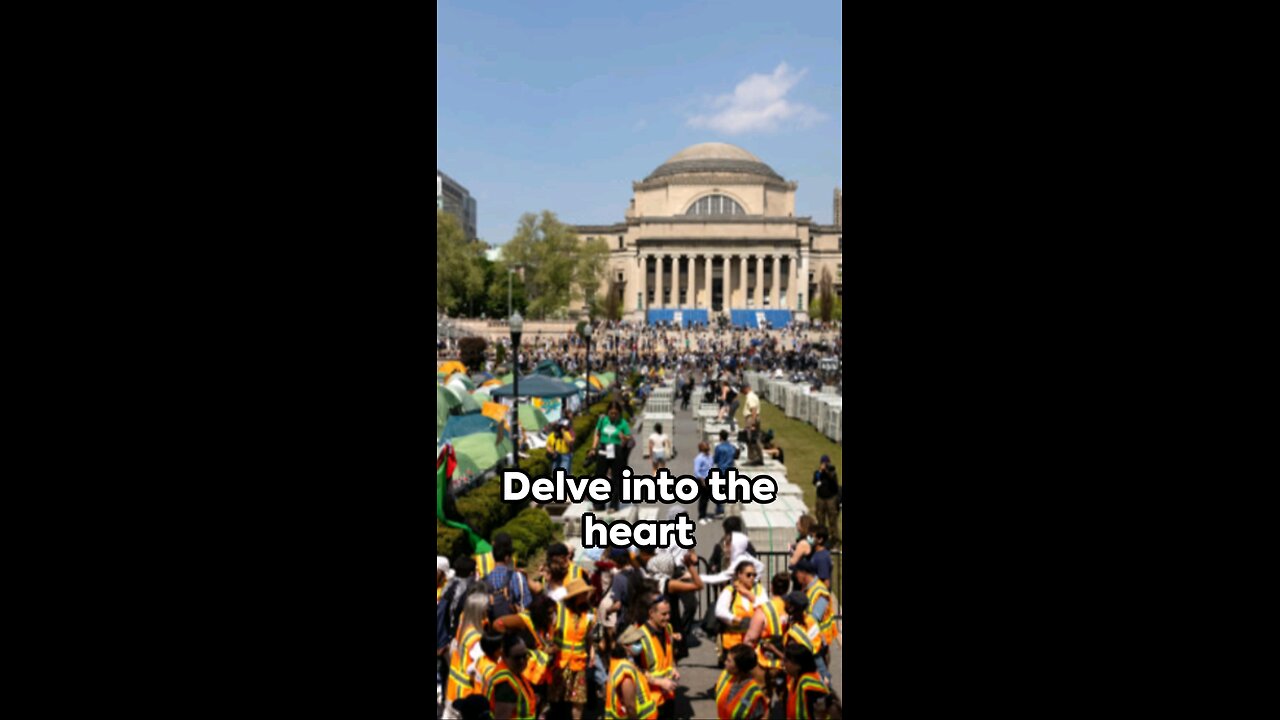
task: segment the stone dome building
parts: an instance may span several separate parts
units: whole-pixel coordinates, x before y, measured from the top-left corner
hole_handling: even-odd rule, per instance
[[[624,309],[624,320],[649,322],[670,321],[706,323],[727,312],[734,324],[753,326],[766,319],[777,328],[794,318],[804,320],[824,268],[830,271],[837,294],[842,293],[842,226],[815,224],[811,218],[795,216],[796,182],[789,182],[759,158],[738,146],[722,143],[704,143],[687,148],[669,158],[642,181],[633,183],[633,196],[623,221],[609,226],[574,226],[580,238],[603,238],[611,249],[608,274],[601,295],[612,285]],[[837,192],[836,212],[839,216],[841,201]]]

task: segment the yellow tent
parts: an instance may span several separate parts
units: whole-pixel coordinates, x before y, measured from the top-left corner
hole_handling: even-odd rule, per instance
[[[603,389],[603,384],[599,377],[593,374],[589,376],[589,381],[594,387],[599,389]]]
[[[504,423],[508,408],[501,403],[485,402],[482,407],[481,412],[484,416],[488,417],[500,423]]]
[[[466,367],[457,361],[448,361],[439,367],[436,371],[445,373],[447,375],[456,372],[466,373]]]
[[[504,384],[499,380],[494,378],[483,382],[480,386],[481,388],[495,386],[500,386]]]

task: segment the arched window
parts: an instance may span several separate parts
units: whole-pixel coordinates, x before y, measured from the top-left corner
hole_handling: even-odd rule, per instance
[[[742,216],[746,214],[741,205],[732,199],[722,195],[710,195],[700,199],[690,207],[686,214],[690,216]]]

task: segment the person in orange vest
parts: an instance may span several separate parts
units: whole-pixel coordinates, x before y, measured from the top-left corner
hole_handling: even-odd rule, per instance
[[[639,626],[631,626],[616,639],[609,651],[610,660],[605,692],[604,720],[652,720],[658,717],[656,694],[652,689],[643,672],[635,663],[643,654],[643,634]]]
[[[785,597],[785,606],[788,613],[789,621],[783,645],[784,649],[794,644],[800,645],[816,656],[822,650],[822,639],[819,624],[807,611],[807,597],[801,592],[792,592]]]
[[[467,597],[458,626],[458,633],[453,642],[445,695],[446,703],[444,717],[451,720],[460,716],[452,707],[453,703],[470,695],[474,688],[474,681],[470,673],[470,669],[481,654],[479,643],[484,632],[489,606],[489,597],[482,593],[475,593]]]
[[[790,621],[784,598],[792,580],[787,572],[775,574],[771,581],[772,596],[769,601],[756,609],[749,628],[743,642],[757,651],[757,666],[756,677],[768,691],[773,691],[780,696],[778,681],[782,680],[782,690],[785,690],[785,681],[782,677],[783,644]]]
[[[761,720],[768,712],[768,700],[761,685],[754,675],[756,664],[756,655],[746,644],[738,644],[729,650],[725,659],[725,669],[716,684],[714,691],[718,720]]]
[[[670,604],[665,597],[656,593],[650,593],[643,599],[642,606],[646,608],[645,621],[640,624],[643,668],[650,687],[657,691],[656,699],[659,720],[669,720],[674,717],[675,704],[673,700],[680,675],[675,668],[673,653],[674,631],[670,624]]]
[[[721,591],[715,610],[716,617],[724,624],[719,638],[721,648],[720,657],[721,662],[727,652],[737,645],[742,643],[758,604],[766,601],[766,597],[757,597],[757,573],[757,566],[753,560],[740,560],[735,567],[732,584]]]
[[[816,650],[819,670],[824,678],[830,679],[826,661],[829,656],[829,647],[837,639],[838,631],[835,622],[835,601],[827,587],[817,578],[817,569],[811,559],[806,558],[797,563],[793,569],[796,578],[806,596],[808,605],[807,611],[818,623],[823,643],[822,648]]]
[[[487,698],[488,684],[497,668],[497,664],[500,660],[503,641],[503,635],[490,633],[482,636],[479,644],[482,654],[475,664],[472,676],[474,681],[473,694]]]
[[[527,611],[501,617],[494,621],[495,629],[506,634],[516,634],[524,640],[529,656],[523,675],[540,695],[545,696],[553,673],[549,671],[560,649],[552,642],[555,634],[558,611],[558,604],[544,594],[536,596]]]
[[[787,646],[784,662],[784,667],[788,677],[786,709],[786,719],[791,720],[809,720],[826,716],[830,694],[828,688],[816,671],[815,658],[809,650],[798,644]]]
[[[591,612],[591,586],[581,579],[574,579],[565,588],[565,593],[559,604],[555,632],[553,640],[559,651],[556,657],[548,696],[552,713],[559,717],[563,717],[564,704],[571,705],[572,720],[581,720],[587,703],[587,669],[589,662],[590,650],[587,639],[595,617]]]
[[[558,602],[565,596],[567,584],[576,578],[588,582],[586,574],[580,566],[571,562],[572,551],[570,547],[564,543],[555,543],[548,547],[545,564],[542,569],[546,581],[545,588],[546,592],[550,597]]]
[[[533,688],[523,675],[530,658],[529,650],[518,635],[510,634],[503,638],[503,655],[488,683],[486,693],[494,720],[531,720],[537,716],[538,707]]]

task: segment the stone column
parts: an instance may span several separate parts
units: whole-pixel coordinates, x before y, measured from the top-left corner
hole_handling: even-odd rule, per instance
[[[801,261],[798,267],[797,299],[800,303],[799,312],[807,313],[809,304],[812,300],[809,284],[810,264],[810,259],[807,253],[802,252]]]
[[[741,308],[745,308],[747,299],[746,266],[746,255],[736,255],[738,270],[738,280],[735,286],[734,296],[735,300],[734,306]]]
[[[754,301],[754,309],[759,310],[763,308],[764,287],[764,278],[763,273],[764,263],[762,255],[757,254],[755,257],[755,272]]]
[[[705,301],[705,307],[710,314],[712,308],[713,297],[712,294],[714,255],[705,255],[703,259],[705,263],[705,290],[706,294]]]
[[[687,258],[688,265],[687,269],[686,288],[687,307],[691,309],[697,308],[696,287],[696,271],[697,257],[691,253]]]
[[[672,266],[673,264],[671,287],[672,301],[671,306],[677,309],[681,307],[679,294],[680,288],[680,262],[681,256],[675,253],[672,257]]]
[[[772,276],[772,309],[785,309],[782,305],[782,276],[781,271],[783,259],[781,255],[773,255],[772,260],[773,269]]]
[[[663,266],[664,254],[658,253],[654,255],[656,260],[655,267],[655,300],[653,304],[653,308],[661,309],[665,307],[663,300]]]

